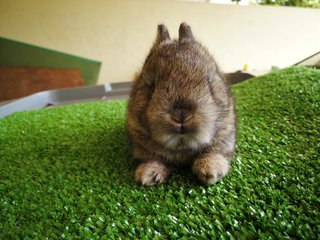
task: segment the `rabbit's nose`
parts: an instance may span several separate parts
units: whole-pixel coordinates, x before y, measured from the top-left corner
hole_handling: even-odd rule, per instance
[[[192,117],[192,115],[182,110],[179,111],[178,110],[176,114],[171,116],[172,121],[177,124],[183,125],[189,121]]]
[[[192,115],[182,110],[178,111],[177,110],[176,114],[172,115],[171,117],[173,124],[174,122],[174,127],[176,132],[182,134],[186,132],[187,128],[187,126],[186,126],[188,122],[192,117]]]

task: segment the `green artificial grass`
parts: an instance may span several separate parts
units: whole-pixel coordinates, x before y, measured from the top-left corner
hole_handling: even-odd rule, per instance
[[[233,86],[233,91],[237,101],[238,124],[237,152],[232,165],[232,172],[218,184],[208,187],[200,185],[189,169],[175,170],[168,183],[160,186],[146,187],[138,185],[133,180],[135,164],[131,158],[125,130],[126,101],[89,103],[27,112],[17,113],[0,120],[0,239],[152,239],[316,239],[320,239],[319,186],[320,178],[319,147],[320,125],[320,70],[296,67],[265,75]]]

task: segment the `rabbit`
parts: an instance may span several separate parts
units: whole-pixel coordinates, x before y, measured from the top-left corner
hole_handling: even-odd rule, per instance
[[[227,174],[230,168],[230,163],[235,150],[236,136],[236,119],[234,107],[234,101],[230,88],[230,84],[225,79],[211,55],[206,48],[196,41],[189,25],[181,23],[179,30],[179,40],[171,40],[168,30],[163,24],[158,26],[156,40],[147,57],[142,68],[138,73],[133,83],[128,102],[127,117],[127,127],[128,137],[131,143],[133,157],[138,163],[135,173],[135,180],[142,185],[149,186],[165,183],[168,179],[172,168],[184,165],[190,166],[193,172],[204,186],[216,183]]]

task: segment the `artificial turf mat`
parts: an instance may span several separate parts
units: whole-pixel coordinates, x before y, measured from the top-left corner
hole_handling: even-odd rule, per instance
[[[296,67],[265,75],[233,86],[233,91],[237,101],[238,123],[238,133],[237,152],[232,165],[232,172],[218,184],[208,187],[200,185],[189,169],[176,170],[166,185],[147,187],[139,186],[133,181],[134,171],[134,164],[131,158],[125,131],[126,101],[89,103],[27,112],[17,113],[0,120],[0,239],[125,239],[129,238],[144,239],[280,239],[290,238],[301,239],[320,239],[319,215],[319,175],[320,169],[319,158],[320,110],[320,70]]]

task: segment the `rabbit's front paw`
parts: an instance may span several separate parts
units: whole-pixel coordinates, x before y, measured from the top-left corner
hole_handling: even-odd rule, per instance
[[[205,158],[198,159],[194,162],[193,167],[193,171],[197,176],[201,182],[207,185],[215,184],[217,182],[222,178],[228,173],[230,167],[230,163],[229,162],[226,158],[219,154],[216,154],[216,155],[204,157]]]
[[[159,162],[155,161],[152,162],[142,163],[137,167],[135,174],[135,180],[143,185],[149,186],[166,182],[167,179],[170,173],[170,169],[165,165]]]

